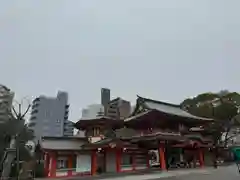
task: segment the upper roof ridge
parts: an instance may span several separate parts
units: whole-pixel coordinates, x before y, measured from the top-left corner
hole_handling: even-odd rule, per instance
[[[137,95],[137,97],[143,101],[148,101],[156,103],[165,105],[174,107],[178,108],[182,107],[180,105],[176,104],[169,103],[165,102],[152,99],[148,98],[140,97],[142,96]]]

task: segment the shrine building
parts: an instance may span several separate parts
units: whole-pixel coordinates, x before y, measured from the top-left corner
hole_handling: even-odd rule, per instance
[[[86,137],[53,138],[49,137],[42,138],[42,148],[44,152],[45,162],[45,171],[47,177],[68,177],[75,176],[94,175],[102,173],[120,173],[151,169],[152,168],[158,169],[162,171],[173,168],[172,161],[183,162],[191,158],[195,165],[203,168],[205,163],[210,162],[209,158],[211,155],[210,149],[212,145],[211,135],[204,136],[203,134],[190,131],[191,128],[203,126],[214,121],[213,119],[198,117],[191,114],[181,109],[179,105],[176,105],[137,96],[136,106],[131,116],[123,120],[114,119],[107,117],[100,117],[89,120],[80,119],[75,125],[76,128],[85,132]]]

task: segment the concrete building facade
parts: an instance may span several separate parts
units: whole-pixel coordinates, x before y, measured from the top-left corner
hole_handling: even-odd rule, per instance
[[[122,120],[128,117],[129,117],[129,116],[131,112],[131,103],[128,101],[124,100],[120,98],[116,98],[116,99],[111,100],[108,104],[106,108],[106,116],[110,117],[114,119],[118,119]]]
[[[3,123],[8,120],[11,114],[12,102],[13,102],[14,94],[10,89],[3,85],[0,85],[0,123]]]
[[[85,107],[82,111],[82,119],[93,119],[97,117],[105,115],[104,114],[104,106],[100,104],[91,104],[93,105],[89,105],[86,109]]]
[[[58,92],[57,97],[51,97],[41,96],[35,99],[33,102],[30,120],[29,121],[29,128],[33,130],[36,137],[38,139],[45,136],[56,137],[73,136],[74,127],[72,122],[68,120],[69,109],[68,98],[68,94],[65,92]]]
[[[106,88],[101,88],[101,103],[105,108],[107,106],[110,101],[111,95],[110,89]]]

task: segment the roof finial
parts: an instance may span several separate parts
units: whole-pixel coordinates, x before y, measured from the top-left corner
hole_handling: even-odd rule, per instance
[[[139,98],[143,98],[142,97],[137,94],[138,99]]]

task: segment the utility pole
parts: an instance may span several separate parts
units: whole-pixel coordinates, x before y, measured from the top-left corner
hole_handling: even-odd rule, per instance
[[[16,135],[16,168],[17,180],[19,176],[20,166],[20,157],[19,150],[20,152],[19,145],[20,145],[19,142],[20,144],[19,137],[20,136]]]

